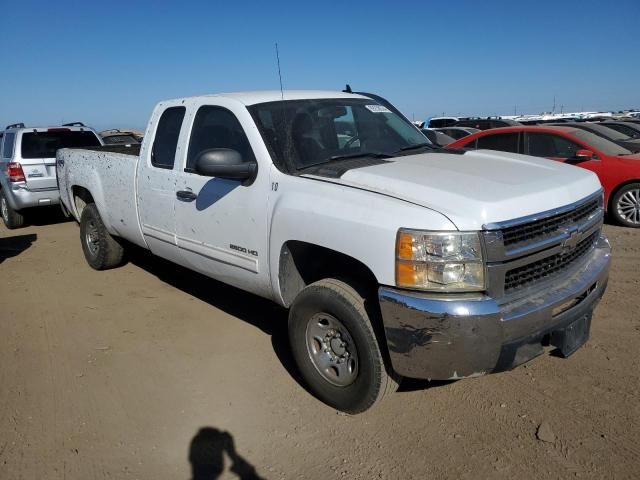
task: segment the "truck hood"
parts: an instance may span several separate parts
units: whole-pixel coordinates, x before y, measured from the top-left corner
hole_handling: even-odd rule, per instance
[[[432,209],[445,215],[461,230],[479,230],[486,224],[514,219],[568,205],[592,194],[602,188],[596,174],[584,169],[550,160],[517,154],[483,150],[460,153],[431,153],[399,157],[388,163],[349,170],[337,179],[322,179],[387,195]]]

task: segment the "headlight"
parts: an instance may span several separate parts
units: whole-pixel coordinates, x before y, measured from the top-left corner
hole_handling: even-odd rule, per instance
[[[396,247],[396,283],[398,287],[438,291],[480,291],[485,289],[484,267],[480,237],[478,232],[432,232],[404,229],[400,229],[397,236]]]

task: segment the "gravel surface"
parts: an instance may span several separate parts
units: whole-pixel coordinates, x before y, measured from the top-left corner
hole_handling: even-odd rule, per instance
[[[638,478],[640,470],[640,231],[606,225],[615,253],[609,288],[594,317],[590,342],[567,361],[547,354],[514,371],[468,380],[435,384],[406,380],[400,391],[365,414],[353,417],[341,414],[314,399],[299,383],[286,346],[286,312],[273,304],[137,251],[125,267],[105,272],[91,271],[82,255],[76,223],[39,224],[10,232],[0,225],[0,479],[208,479],[237,477],[330,479],[481,478]]]

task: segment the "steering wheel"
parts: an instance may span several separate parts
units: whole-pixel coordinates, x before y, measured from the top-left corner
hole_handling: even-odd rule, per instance
[[[359,135],[355,135],[345,142],[345,144],[342,148],[343,150],[349,148],[356,141],[360,139]]]

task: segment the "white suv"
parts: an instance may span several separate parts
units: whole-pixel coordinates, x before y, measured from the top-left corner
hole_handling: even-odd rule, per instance
[[[54,127],[25,127],[23,123],[8,125],[0,139],[0,210],[4,224],[10,229],[24,225],[24,208],[58,204],[59,198],[55,162],[56,151],[61,148],[72,147],[86,147],[101,146],[102,142],[94,130],[78,122]]]

